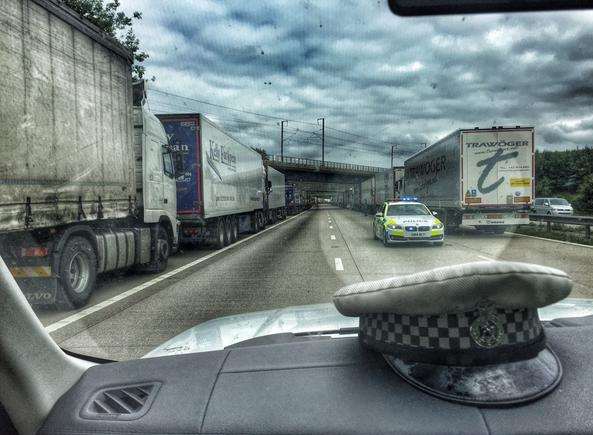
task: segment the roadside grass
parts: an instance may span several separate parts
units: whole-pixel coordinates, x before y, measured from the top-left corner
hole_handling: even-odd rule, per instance
[[[547,231],[545,223],[537,223],[533,222],[528,225],[519,226],[512,229],[511,232],[555,240],[559,240],[593,246],[593,239],[587,239],[585,235],[585,229],[581,226],[574,226],[559,224],[552,224],[551,231]]]

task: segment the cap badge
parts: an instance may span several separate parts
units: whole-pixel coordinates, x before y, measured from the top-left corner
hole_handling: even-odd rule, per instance
[[[470,335],[474,342],[481,347],[490,348],[500,345],[502,343],[504,330],[495,308],[491,304],[487,303],[481,303],[477,308],[479,315],[470,325]]]

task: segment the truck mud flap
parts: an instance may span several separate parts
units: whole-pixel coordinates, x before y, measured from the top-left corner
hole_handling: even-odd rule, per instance
[[[52,306],[56,304],[58,291],[58,279],[54,276],[49,277],[39,277],[17,278],[16,281],[24,295],[32,306]]]

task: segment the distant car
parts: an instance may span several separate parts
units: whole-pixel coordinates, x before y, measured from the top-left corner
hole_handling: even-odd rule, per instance
[[[424,204],[405,198],[400,200],[384,202],[380,209],[376,214],[373,221],[373,232],[376,239],[382,240],[385,246],[398,243],[419,242],[431,242],[436,245],[442,245],[444,241],[444,226],[439,219],[435,217],[436,213],[431,212]]]
[[[566,199],[562,198],[538,198],[534,200],[533,210],[535,214],[554,215],[573,215],[573,207]]]

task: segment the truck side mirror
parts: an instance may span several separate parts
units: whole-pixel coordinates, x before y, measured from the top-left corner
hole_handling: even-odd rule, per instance
[[[185,173],[185,162],[183,157],[184,157],[182,153],[177,151],[178,152],[172,152],[172,156],[174,167],[175,178],[179,177]]]

